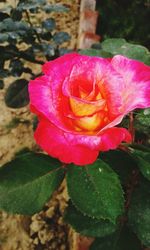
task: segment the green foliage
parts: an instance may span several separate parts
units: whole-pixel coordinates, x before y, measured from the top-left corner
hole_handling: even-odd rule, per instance
[[[8,107],[15,108],[19,108],[24,106],[28,104],[29,103],[28,88],[28,81],[24,79],[19,79],[12,83],[8,88],[6,92],[5,99],[5,103],[6,103]]]
[[[47,13],[54,11],[63,12],[70,10],[64,6],[60,4],[48,4],[46,0],[20,0],[16,2],[16,7],[8,6],[0,11],[0,52],[1,56],[0,71],[0,78],[5,78],[9,76],[19,77],[21,78],[23,73],[26,73],[30,75],[30,78],[34,78],[36,75],[32,72],[32,68],[25,67],[26,61],[31,62],[35,64],[43,64],[45,60],[51,60],[56,58],[62,54],[61,50],[64,42],[68,41],[71,37],[65,32],[55,32],[56,24],[54,19],[50,18],[44,19],[44,14],[40,24],[33,24],[31,16],[35,15],[41,10]],[[21,104],[19,100],[19,105],[9,105],[11,100],[6,101],[6,105],[12,108],[17,108],[25,106],[28,102],[28,94],[26,94],[26,101],[25,98],[25,94]],[[24,81],[23,78],[17,86],[21,85],[22,80],[22,87],[15,87],[15,95],[20,96],[20,88],[24,89]],[[9,60],[9,67],[6,68],[6,61]],[[14,93],[14,87],[16,83],[12,83],[12,90]],[[43,58],[43,60],[37,59],[39,58]],[[69,52],[67,50],[65,53]],[[10,96],[10,92],[8,95]]]
[[[55,20],[53,18],[49,18],[45,20],[42,22],[43,29],[44,28],[48,31],[52,31],[55,27]]]
[[[140,110],[135,116],[135,122],[134,120],[135,127],[137,130],[142,132],[148,135],[150,134],[150,108],[146,108],[148,109]]]
[[[0,89],[3,89],[4,85],[4,84],[3,80],[0,80]]]
[[[66,223],[68,223],[79,233],[86,236],[97,237],[103,237],[107,235],[111,234],[117,229],[117,225],[116,225],[112,223],[108,220],[98,219],[100,220],[96,219],[83,215],[79,210],[77,210],[74,205],[70,202],[65,212],[64,218]]]
[[[132,156],[134,156],[134,158],[136,162],[136,163],[144,177],[148,179],[149,181],[150,179],[150,152],[148,152],[140,150],[135,150],[135,148],[132,152]]]
[[[70,35],[69,37],[68,33],[64,32],[58,32],[54,34],[53,39],[57,45],[58,45],[69,40],[70,40]]]
[[[85,49],[78,52],[81,54],[91,56],[96,56],[106,58],[112,57],[112,54],[101,49],[96,49],[92,48],[90,49]]]
[[[125,185],[128,183],[131,173],[133,170],[134,169],[137,167],[135,162],[131,156],[126,152],[121,150],[111,150],[107,152],[103,152],[100,154],[100,158],[104,161],[117,173],[120,178],[122,184]]]
[[[128,43],[125,39],[113,38],[111,39],[107,39],[101,43],[99,44],[100,46],[97,44],[98,48],[96,50],[95,48],[91,49],[81,50],[80,53],[83,54],[93,56],[108,57],[112,57],[119,54],[119,55],[123,55],[128,57],[129,58],[138,60],[143,62],[146,64],[150,65],[150,53],[147,48],[146,48],[143,46],[135,44]],[[96,47],[96,44],[95,45]]]
[[[130,204],[129,215],[129,224],[137,235],[141,242],[148,247],[150,247],[150,183],[147,181],[143,179],[143,180],[140,184],[136,189],[132,196],[131,205]]]
[[[137,115],[136,118],[142,125],[146,126],[150,126],[149,124],[150,122],[150,108],[146,108],[148,109],[141,110]]]
[[[20,1],[18,5],[17,10],[22,11],[24,10],[37,11],[42,8],[44,10],[48,13],[53,12],[51,11],[60,12],[64,12],[68,11],[68,8],[64,6],[61,4],[48,4],[46,0],[22,0],[24,1]]]
[[[102,37],[104,39],[110,38],[114,37],[119,38],[123,37],[129,41],[134,42],[141,44],[145,46],[149,46],[150,45],[149,40],[149,31],[150,27],[149,22],[145,22],[145,20],[149,20],[150,4],[149,0],[132,0],[134,1],[128,0],[107,0],[103,1],[97,1],[97,10],[99,11],[100,15],[97,31]]]
[[[123,205],[124,201],[123,197],[123,193],[117,174],[103,161],[99,159],[91,165],[87,165],[83,167],[79,167],[72,165],[69,168],[67,174],[67,182],[68,192],[71,199],[73,203],[83,214],[93,218],[102,219],[107,219],[115,223],[118,216],[122,215],[123,211]]]
[[[12,161],[4,165],[0,170],[0,208],[5,210],[11,213],[18,213],[31,215],[41,210],[46,201],[49,199],[52,194],[58,187],[63,179],[64,175],[64,171],[61,167],[61,163],[54,159],[42,154],[31,153],[22,154]]]
[[[128,249],[137,250],[141,250],[141,245],[139,241],[135,235],[126,227],[123,228],[123,229],[115,233],[110,236],[109,236],[102,238],[97,238],[94,242],[90,248],[90,250],[130,250]]]
[[[101,43],[102,49],[107,52],[112,53],[110,54],[115,55],[119,54],[124,55],[132,59],[140,60],[146,64],[150,65],[150,52],[143,46],[135,44],[128,43],[125,39],[117,39],[113,38],[115,39],[108,39]]]

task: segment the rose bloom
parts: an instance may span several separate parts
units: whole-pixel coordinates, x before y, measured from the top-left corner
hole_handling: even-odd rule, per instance
[[[110,59],[80,55],[76,53],[72,53],[59,57],[58,59],[45,63],[43,67],[44,75],[29,82],[29,90],[31,111],[38,116],[39,123],[34,135],[37,144],[50,155],[65,163],[74,163],[78,165],[92,164],[95,161],[100,151],[105,151],[116,148],[122,141],[127,142],[131,142],[131,134],[124,128],[116,127],[122,120],[125,115],[136,108],[143,108],[150,107],[150,68],[139,61],[129,59],[123,56],[118,55]]]

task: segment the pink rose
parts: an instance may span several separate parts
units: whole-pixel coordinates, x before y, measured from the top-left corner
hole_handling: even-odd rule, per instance
[[[44,75],[34,80],[30,81],[29,88],[31,107],[31,111],[35,113],[39,119],[39,123],[34,135],[37,143],[50,155],[57,158],[64,163],[74,163],[78,165],[92,164],[95,161],[100,151],[105,151],[111,149],[115,149],[122,141],[131,142],[131,136],[125,128],[116,127],[122,120],[125,115],[136,108],[143,108],[150,107],[150,72],[149,67],[138,61],[129,59],[123,56],[115,56],[111,59],[107,59],[103,58],[86,56],[73,53],[61,57],[53,61],[47,62],[43,67]]]

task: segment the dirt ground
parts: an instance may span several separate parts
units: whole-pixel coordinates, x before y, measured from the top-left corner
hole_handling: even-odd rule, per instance
[[[63,222],[62,215],[66,205],[67,197],[65,183],[63,183],[58,192],[54,194],[53,198],[45,206],[43,211],[31,217],[27,217],[19,215],[9,215],[4,212],[0,212],[0,250],[44,250],[48,249],[53,250],[68,250],[72,249],[70,241],[72,238],[72,232],[68,226]],[[16,78],[10,77],[5,81],[5,85],[4,89],[0,90],[0,105],[1,109],[0,122],[0,166],[14,158],[15,153],[25,148],[28,148],[32,150],[37,150],[37,147],[33,139],[33,116],[29,110],[29,106],[18,109],[13,109],[6,107],[4,100],[5,92],[9,85]],[[49,3],[61,3],[70,8],[70,11],[65,13],[53,13],[49,16],[55,18],[57,26],[57,30],[66,31],[71,35],[71,41],[65,45],[69,48],[75,48],[77,40],[79,17],[79,0],[68,1],[70,0],[50,0]],[[33,71],[40,72],[40,67],[34,64]],[[23,76],[28,79],[27,75]],[[30,64],[31,68],[32,64]]]

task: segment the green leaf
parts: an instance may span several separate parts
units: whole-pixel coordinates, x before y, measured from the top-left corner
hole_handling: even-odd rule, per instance
[[[20,11],[16,9],[12,9],[11,12],[11,18],[15,21],[20,21],[22,17],[22,11]]]
[[[3,89],[4,88],[4,84],[3,80],[0,80],[0,89]]]
[[[126,42],[126,40],[121,38],[109,38],[111,39],[107,39],[102,42],[101,45],[104,50],[109,52],[113,54],[118,54],[118,50],[122,50],[120,49]]]
[[[17,10],[21,11],[24,10],[32,10],[30,9],[35,10],[36,8],[40,8],[43,6],[41,5],[46,5],[46,1],[44,0],[32,0],[27,1],[20,1],[17,7]]]
[[[99,238],[95,240],[93,244],[91,245],[90,250],[130,250],[128,249],[137,250],[141,250],[141,246],[140,242],[134,234],[126,227],[120,232],[118,230],[118,232],[109,236],[103,238]]]
[[[123,193],[117,174],[103,161],[99,159],[91,165],[87,165],[83,167],[76,166],[72,165],[68,168],[67,177],[67,182],[68,192],[71,199],[74,205],[84,214],[90,217],[101,219],[107,219],[115,223],[118,216],[123,213],[123,206],[124,204]]]
[[[150,247],[150,186],[149,182],[144,179],[140,184],[133,194],[130,206],[128,217],[128,222],[131,227],[143,244],[147,246],[148,247]]]
[[[84,50],[80,50],[79,53],[83,55],[94,56],[102,57],[105,58],[112,57],[112,54],[103,50],[93,49],[86,49]]]
[[[55,54],[55,47],[50,44],[42,44],[42,47],[41,45],[44,54],[50,56],[54,56]]]
[[[24,79],[19,79],[12,83],[8,88],[6,92],[5,98],[5,102],[8,107],[15,108],[20,108],[25,106],[29,103],[28,86],[28,81]]]
[[[137,164],[137,165],[141,172],[144,176],[146,178],[149,180],[150,180],[150,152],[138,150],[133,149],[132,151],[132,155],[134,158]]]
[[[9,15],[8,14],[4,12],[0,12],[0,21],[1,23],[4,19],[9,18]]]
[[[26,31],[30,29],[30,28],[26,22],[22,21],[14,21],[10,18],[6,18],[8,19],[4,19],[3,22],[0,23],[0,31],[3,32],[5,31],[8,32],[22,30]]]
[[[70,36],[67,32],[57,32],[53,35],[53,39],[56,44],[59,45],[65,42],[70,40],[71,37]]]
[[[145,146],[145,145],[133,143],[134,144],[128,145],[128,146],[133,149],[142,151],[147,152],[149,152],[150,154],[150,147]],[[132,152],[134,152],[133,150]]]
[[[2,43],[8,41],[8,37],[9,37],[8,33],[0,33],[0,43]]]
[[[52,37],[52,36],[51,32],[49,32],[45,31],[47,32],[42,32],[40,35],[40,36],[43,40],[50,41]],[[49,45],[50,45],[50,44],[49,43]]]
[[[49,13],[53,11],[56,12],[68,12],[69,10],[69,8],[61,4],[48,4],[44,6],[43,9],[43,11],[44,9],[46,13]]]
[[[53,18],[49,18],[45,20],[42,22],[43,29],[44,27],[47,31],[51,31],[55,28],[56,24],[55,26],[55,20]]]
[[[10,61],[9,67],[11,70],[11,75],[14,76],[18,77],[19,76],[23,73],[23,69],[24,67],[22,61],[17,59],[14,59]]]
[[[60,184],[64,176],[64,172],[60,165],[62,164],[54,159],[53,159],[46,155],[33,153],[32,152],[21,155],[12,161],[4,165],[0,170],[0,208],[6,210],[7,212],[25,214],[31,215],[35,213],[40,211],[44,205],[48,200]]]
[[[5,69],[0,69],[0,78],[4,78],[9,76],[9,70]]]
[[[111,234],[117,229],[117,225],[115,225],[109,221],[107,220],[99,219],[101,220],[96,219],[83,215],[80,211],[75,208],[71,202],[69,202],[69,204],[65,212],[64,218],[66,223],[70,224],[77,232],[83,235],[93,237],[103,237],[107,235]]]
[[[150,65],[150,53],[146,47],[140,45],[128,43],[125,39],[111,38],[112,39],[108,39],[101,43],[101,45],[103,50],[113,54],[114,55],[121,54],[133,59],[139,60],[149,65]]]
[[[121,180],[122,184],[126,184],[128,181],[132,171],[135,168],[137,168],[136,162],[133,160],[132,156],[127,153],[127,152],[120,150],[109,150],[111,151],[101,153],[100,156],[100,158],[108,164],[119,176]]]
[[[140,110],[138,113],[135,117],[134,121],[134,125],[136,129],[147,134],[150,134],[150,108],[146,108],[148,109]]]

